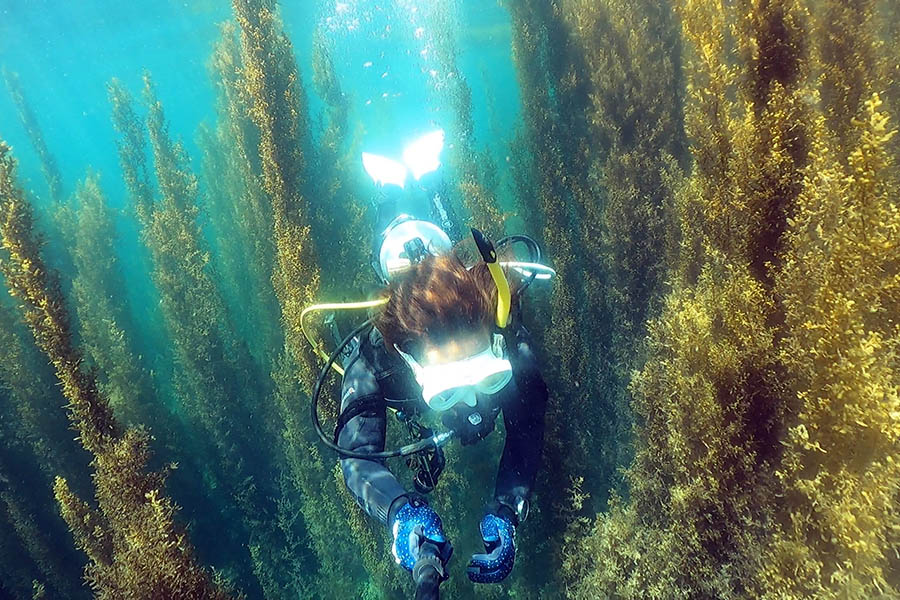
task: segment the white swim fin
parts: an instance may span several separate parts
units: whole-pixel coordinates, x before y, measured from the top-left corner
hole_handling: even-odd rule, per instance
[[[441,164],[440,159],[440,154],[443,148],[445,135],[442,129],[425,134],[407,145],[403,152],[402,158],[416,180],[419,180],[422,176],[439,168]]]
[[[384,185],[391,184],[404,188],[407,175],[407,168],[401,163],[383,156],[362,152],[363,165],[366,171],[376,184]]]

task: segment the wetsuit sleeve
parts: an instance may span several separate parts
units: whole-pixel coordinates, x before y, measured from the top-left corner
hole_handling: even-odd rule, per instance
[[[363,406],[369,406],[364,411],[348,420],[339,432],[337,443],[342,448],[359,452],[379,452],[385,450],[386,408],[373,372],[363,357],[357,354],[346,368],[342,386],[341,413]],[[342,471],[347,488],[368,515],[387,525],[390,517],[404,502],[406,492],[393,474],[388,470],[383,461],[346,458],[341,460]]]
[[[512,353],[515,382],[519,392],[503,409],[506,437],[505,445],[500,461],[495,490],[495,499],[508,506],[515,506],[517,497],[528,498],[533,487],[540,464],[544,438],[545,416],[548,394],[547,387],[538,368],[538,362],[531,348],[529,333],[521,326],[515,336],[516,350]]]

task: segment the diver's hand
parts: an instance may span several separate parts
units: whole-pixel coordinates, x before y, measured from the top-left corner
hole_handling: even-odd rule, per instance
[[[486,554],[476,554],[472,556],[468,566],[467,573],[470,580],[476,583],[498,583],[507,577],[513,569],[515,554],[515,526],[512,520],[505,516],[489,513],[484,516],[480,524],[480,529],[486,550]]]
[[[443,533],[441,518],[420,498],[414,497],[398,511],[393,521],[392,528],[393,539],[392,552],[396,562],[408,571],[412,571],[420,556],[420,548],[426,540],[431,541],[438,549],[438,556],[442,564],[446,564],[452,553],[452,546]]]

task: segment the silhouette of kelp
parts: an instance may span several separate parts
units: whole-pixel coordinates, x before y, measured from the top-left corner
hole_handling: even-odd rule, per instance
[[[56,204],[62,204],[65,198],[62,182],[57,163],[55,158],[48,148],[43,132],[38,122],[37,116],[25,96],[18,74],[3,68],[4,79],[17,111],[20,120],[38,157],[42,172],[48,187],[50,199]]]

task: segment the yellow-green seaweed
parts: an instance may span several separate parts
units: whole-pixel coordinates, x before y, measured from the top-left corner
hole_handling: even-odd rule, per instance
[[[301,494],[304,519],[310,531],[310,542],[319,563],[320,593],[332,597],[345,597],[355,586],[349,574],[360,570],[359,555],[353,544],[366,546],[372,543],[373,524],[357,532],[353,543],[339,548],[333,542],[334,531],[348,521],[346,508],[338,504],[342,488],[330,475],[332,457],[322,458],[308,423],[299,408],[306,395],[297,389],[300,384],[310,391],[313,381],[315,360],[300,329],[299,320],[302,309],[314,302],[321,280],[311,231],[312,209],[306,193],[308,166],[312,159],[306,137],[308,129],[305,101],[290,43],[283,32],[273,3],[267,0],[234,0],[233,7],[241,32],[243,76],[246,93],[251,100],[250,114],[260,133],[258,153],[261,161],[265,191],[270,198],[276,254],[273,282],[280,305],[285,339],[285,351],[272,374],[277,387],[276,398],[283,420],[286,458],[293,483]],[[395,584],[379,580],[379,585],[386,594]],[[384,543],[378,540],[382,556],[389,556]],[[322,413],[334,412],[334,406],[325,405]]]
[[[887,147],[895,135],[873,89],[879,85],[869,66],[851,63],[873,59],[864,52],[843,54],[844,69],[858,75],[855,89],[818,95],[816,85],[834,86],[834,81],[809,78],[823,72],[822,49],[806,52],[816,34],[805,3],[788,1],[729,5],[714,1],[678,3],[685,34],[689,41],[687,123],[695,160],[692,174],[679,191],[676,202],[682,237],[681,257],[674,263],[662,314],[650,322],[647,363],[633,378],[636,456],[628,471],[629,499],[614,499],[607,513],[570,529],[570,540],[581,539],[584,552],[565,561],[573,597],[662,598],[886,598],[897,596],[896,454],[898,441],[896,348],[898,211],[888,196],[898,176]],[[861,116],[835,111],[835,106],[853,107],[869,88]]]
[[[140,364],[133,350],[134,342],[131,338],[134,328],[125,299],[125,285],[115,248],[117,237],[111,211],[100,188],[99,175],[89,172],[84,181],[79,184],[74,195],[76,210],[72,256],[77,272],[72,287],[74,302],[81,326],[81,343],[85,353],[99,370],[100,385],[118,419],[130,424],[142,423],[155,429],[157,436],[165,434],[159,427],[164,423],[164,415],[157,400],[157,393],[148,372]]]
[[[164,473],[146,471],[149,436],[141,429],[124,429],[113,416],[107,399],[99,393],[93,376],[81,368],[81,355],[72,343],[66,311],[54,276],[46,271],[35,239],[31,209],[14,182],[14,164],[8,144],[0,141],[0,235],[2,239],[0,262],[10,292],[23,302],[24,314],[38,345],[53,364],[69,404],[67,408],[82,445],[95,457],[92,462],[97,508],[92,508],[75,496],[64,479],[57,478],[54,491],[63,515],[76,538],[76,545],[87,553],[90,559],[85,574],[98,599],[150,596],[174,598],[228,598],[226,594],[211,582],[207,573],[194,560],[191,547],[183,531],[174,521],[176,507],[162,492]]]
[[[217,106],[218,122],[215,128],[201,127],[198,137],[203,154],[206,213],[211,217],[215,251],[219,258],[224,291],[231,290],[233,311],[250,310],[251,318],[243,319],[235,325],[249,327],[241,337],[247,339],[253,353],[265,368],[269,369],[283,346],[283,338],[278,317],[278,307],[271,281],[274,257],[271,205],[263,189],[258,153],[258,130],[249,116],[249,100],[245,93],[241,65],[241,49],[235,24],[229,21],[222,24],[220,41],[215,45],[209,67],[217,92]]]
[[[250,115],[260,132],[258,153],[261,160],[264,189],[270,199],[276,257],[273,282],[280,304],[287,346],[303,366],[303,380],[311,385],[313,357],[300,330],[299,317],[303,308],[313,303],[319,286],[320,277],[316,261],[316,253],[310,233],[310,209],[304,193],[305,169],[310,159],[304,152],[308,150],[305,100],[290,42],[282,32],[273,2],[266,0],[233,0],[233,7],[241,32],[243,79],[246,93],[250,101]]]

